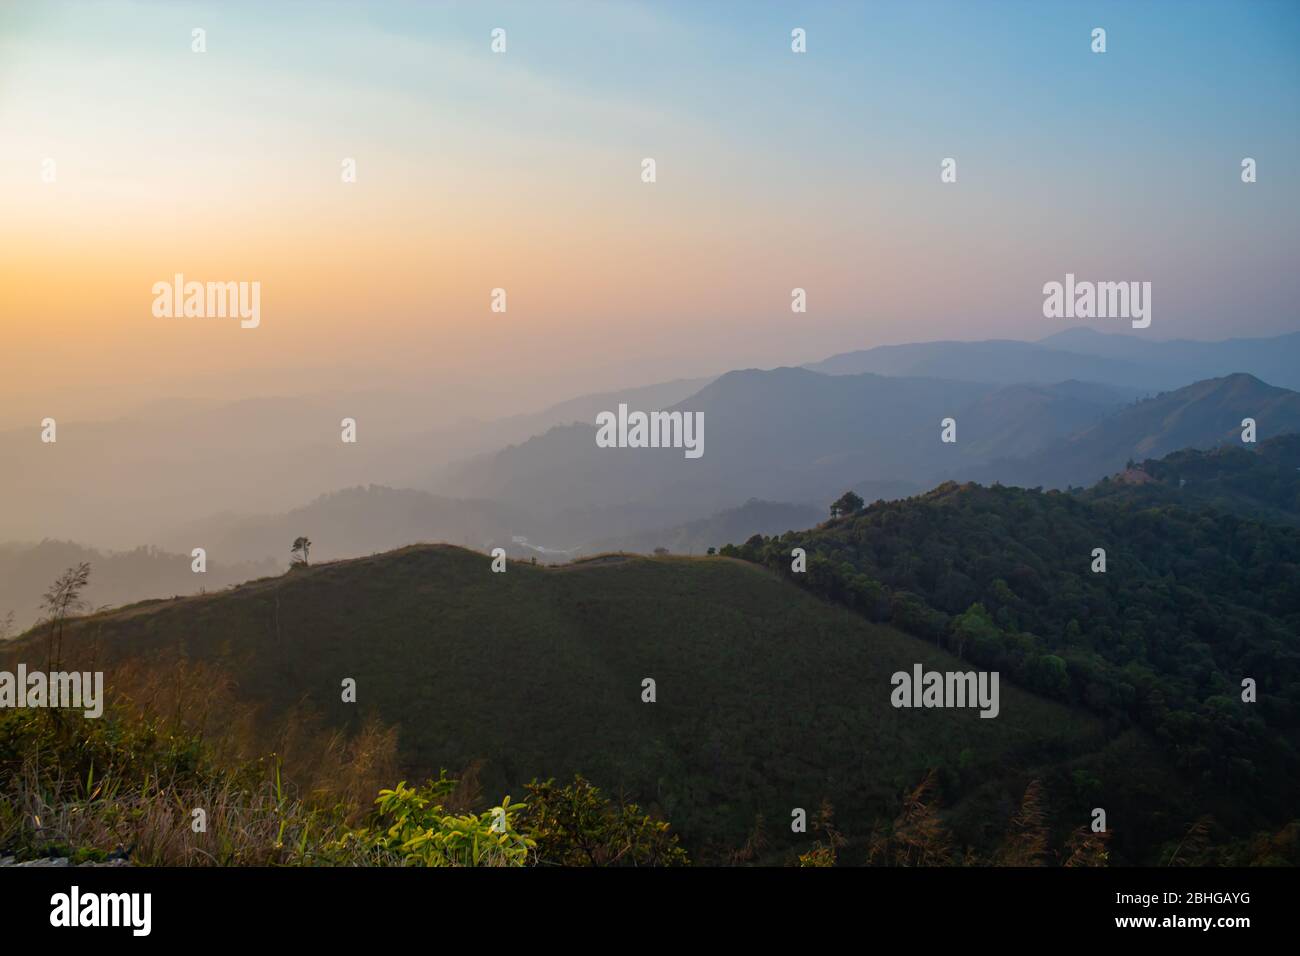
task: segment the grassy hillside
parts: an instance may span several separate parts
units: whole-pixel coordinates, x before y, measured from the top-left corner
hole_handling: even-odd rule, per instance
[[[754,566],[728,559],[603,557],[556,569],[517,563],[495,575],[482,554],[447,546],[417,546],[374,557],[303,568],[217,594],[148,603],[72,622],[63,646],[66,661],[161,660],[172,651],[226,668],[244,699],[260,703],[271,716],[307,697],[334,725],[356,729],[368,712],[399,726],[400,759],[414,773],[484,763],[479,777],[488,796],[514,792],[533,777],[584,775],[611,791],[623,790],[666,816],[692,847],[739,847],[761,814],[775,848],[788,844],[791,809],[833,801],[840,829],[864,837],[874,820],[894,815],[900,795],[935,767],[942,773],[943,798],[970,841],[1007,814],[980,812],[1019,799],[1027,774],[1100,749],[1102,725],[1082,712],[1001,684],[1001,715],[990,721],[973,710],[896,710],[889,705],[890,674],[918,662],[943,671],[968,667],[929,644],[830,605]],[[34,630],[2,654],[7,664],[45,661],[45,636]],[[1095,783],[1119,807],[1136,787],[1117,765],[1112,776]],[[1095,792],[1062,809],[1078,824]],[[357,680],[357,704],[340,702],[341,680]],[[642,679],[657,681],[657,703],[642,703]]]

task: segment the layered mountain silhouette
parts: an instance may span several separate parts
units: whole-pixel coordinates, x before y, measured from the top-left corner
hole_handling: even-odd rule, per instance
[[[285,562],[267,559],[246,561],[229,555],[211,558],[204,574],[194,574],[189,549],[172,552],[148,547],[116,552],[101,551],[70,542],[47,539],[41,542],[0,544],[0,625],[11,611],[15,629],[22,630],[32,625],[42,614],[40,599],[48,586],[64,569],[87,561],[94,571],[82,598],[90,608],[120,605],[154,597],[191,594],[204,589],[215,590],[282,570]]]
[[[373,553],[419,542],[452,542],[483,550],[509,541],[513,534],[524,534],[532,527],[529,521],[512,509],[492,500],[445,498],[419,490],[371,486],[351,488],[321,496],[306,505],[283,513],[258,515],[218,515],[185,525],[168,535],[166,542],[177,547],[192,541],[205,541],[210,554],[234,561],[279,557],[281,567],[289,562],[289,543],[306,532],[313,539],[313,554],[322,561]]]
[[[158,401],[128,416],[105,421],[75,421],[52,412],[58,423],[57,443],[42,443],[38,424],[0,432],[0,499],[23,503],[0,514],[0,541],[61,537],[116,550],[173,540],[172,532],[207,516],[280,514],[341,489],[356,486],[420,487],[431,472],[468,455],[490,452],[562,424],[588,420],[617,396],[596,393],[495,421],[465,419],[448,423],[449,412],[407,392],[340,392],[336,393],[259,397],[224,403],[178,400]],[[698,390],[705,380],[681,380],[621,391],[624,401],[653,404],[674,403]],[[341,422],[346,418],[356,421],[357,444],[341,442]]]
[[[477,548],[503,546],[514,556],[613,550],[699,552],[729,540],[788,529],[789,514],[824,515],[827,503],[851,487],[870,500],[906,496],[947,480],[974,480],[1032,487],[1086,486],[1135,462],[1185,449],[1240,443],[1242,419],[1255,418],[1260,440],[1300,429],[1300,396],[1243,374],[1202,382],[1134,402],[1133,391],[1079,381],[1003,386],[877,375],[826,375],[802,369],[730,372],[669,409],[704,412],[705,455],[688,460],[680,449],[612,449],[596,447],[594,422],[564,424],[508,448],[455,465],[433,482],[435,492],[370,486],[321,496],[302,508],[262,515],[221,515],[180,526],[162,538],[163,545],[183,553],[196,541],[226,561],[280,558],[296,535],[311,532],[323,559],[356,556],[419,541],[450,541]],[[951,416],[957,423],[957,443],[940,442],[940,421]],[[751,499],[793,510],[736,506]]]
[[[1271,384],[1300,391],[1300,331],[1266,338],[1233,338],[1219,341],[1171,340],[1155,340],[1137,333],[1102,333],[1091,327],[1083,326],[1064,330],[1039,341],[1036,345],[1097,357],[1137,364],[1154,374],[1152,380],[1140,383],[1147,389],[1164,381],[1164,387],[1210,378],[1223,377],[1234,372],[1247,372]]]
[[[811,367],[735,370],[712,380],[681,380],[580,398],[497,421],[431,425],[409,396],[382,393],[254,399],[223,405],[201,401],[156,404],[131,418],[99,423],[61,422],[59,444],[41,444],[32,429],[0,434],[0,449],[14,465],[0,474],[0,494],[24,505],[7,512],[0,540],[29,541],[53,535],[116,551],[155,544],[181,556],[204,546],[214,561],[285,560],[288,543],[302,533],[312,537],[322,558],[356,556],[417,541],[444,540],[475,547],[499,546],[544,560],[600,548],[694,550],[716,545],[715,537],[783,530],[741,503],[754,499],[822,513],[829,502],[851,487],[871,501],[914,493],[951,479],[1052,487],[1083,486],[1147,458],[1239,440],[1241,418],[1256,418],[1261,440],[1298,428],[1293,395],[1278,383],[1294,382],[1299,335],[1211,342],[1166,341],[1076,327],[1036,342],[940,342],[893,346],[835,356]],[[621,404],[635,411],[675,410],[704,413],[704,456],[691,460],[675,449],[612,449],[596,447],[594,417]],[[358,420],[359,445],[340,443],[339,424],[344,416]],[[957,443],[940,442],[940,421],[957,420]],[[1233,373],[1195,382],[1183,376],[1208,369]]]
[[[832,376],[795,368],[748,370],[725,374],[671,410],[704,413],[705,453],[693,461],[674,449],[597,448],[594,423],[555,429],[528,442],[456,467],[440,482],[440,490],[452,496],[476,492],[530,510],[548,508],[572,513],[626,508],[669,526],[726,508],[749,498],[822,504],[852,482],[864,480],[917,484],[993,457],[1039,448],[1120,406],[1129,394],[1081,383],[1001,389],[975,383],[869,374]],[[956,445],[940,442],[941,420],[954,416],[963,430]]]
[[[1090,327],[1074,327],[1033,342],[1009,340],[943,341],[887,346],[839,354],[804,367],[828,374],[876,374],[949,378],[964,381],[1053,383],[1072,379],[1146,391],[1169,390],[1191,382],[1246,371],[1277,386],[1300,390],[1300,332],[1266,338],[1243,338],[1212,342],[1184,340],[1156,340],[1140,334],[1104,333]]]
[[[1260,439],[1300,430],[1300,395],[1242,373],[1206,381],[1137,401],[1127,401],[1131,393],[1083,382],[995,387],[971,383],[874,375],[823,375],[802,368],[727,373],[674,409],[704,412],[706,451],[702,459],[689,460],[673,449],[603,449],[596,446],[594,424],[568,426],[458,467],[445,479],[448,494],[478,493],[535,513],[548,509],[567,515],[577,529],[597,528],[622,510],[643,524],[596,535],[609,544],[647,527],[671,528],[751,497],[822,507],[847,488],[867,482],[895,482],[904,490],[930,487],[944,479],[993,481],[1029,487],[1083,486],[1123,469],[1128,461],[1159,457],[1182,448],[1207,448],[1241,439],[1243,419],[1254,418]],[[940,441],[940,421],[950,416],[957,421],[957,442],[949,445]],[[580,533],[569,544],[583,543]]]
[[[1074,379],[1132,388],[1148,387],[1152,384],[1149,373],[1138,364],[1119,359],[1090,355],[1053,348],[1035,343],[1010,340],[944,341],[885,346],[840,354],[806,366],[810,370],[832,375],[856,375],[866,373],[903,376],[919,376],[988,383],[1024,382],[1042,384]]]
[[[974,478],[1024,486],[1060,487],[1086,485],[1122,470],[1130,460],[1158,458],[1181,449],[1205,449],[1227,444],[1242,444],[1243,420],[1255,420],[1258,440],[1300,431],[1300,394],[1267,384],[1248,374],[1236,374],[1199,383],[1132,404],[1096,423],[1019,460],[1001,462],[973,473]]]

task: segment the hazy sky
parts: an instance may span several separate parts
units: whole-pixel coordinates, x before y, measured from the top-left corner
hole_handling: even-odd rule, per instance
[[[801,363],[853,348],[929,338],[1044,337],[1063,326],[1042,316],[1042,283],[1065,276],[1153,282],[1152,338],[1279,334],[1296,329],[1300,239],[1300,3],[552,3],[513,4],[23,3],[0,8],[0,426],[59,412],[79,418],[173,395],[226,398],[307,388],[392,387],[428,393],[464,415],[489,415],[594,390],[743,367]],[[189,279],[261,282],[261,327],[248,330],[229,320],[154,318],[151,285],[181,272]],[[806,288],[809,312],[791,314],[790,289]],[[939,182],[942,158],[957,159],[958,183]],[[1239,181],[1244,156],[1258,160],[1258,183]],[[508,313],[489,311],[492,288],[507,289]],[[807,30],[807,54],[790,52],[792,28]],[[1107,29],[1107,53],[1090,52],[1090,31]],[[656,159],[658,182],[640,182],[642,158]],[[494,27],[507,30],[507,52],[490,51]],[[340,181],[345,157],[356,158],[357,183]],[[205,29],[207,53],[191,52],[193,28]],[[55,160],[56,181],[42,182],[45,159]],[[1127,323],[1096,321],[1104,331],[1127,331]]]

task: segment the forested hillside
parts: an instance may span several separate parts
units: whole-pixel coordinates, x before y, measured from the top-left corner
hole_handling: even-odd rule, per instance
[[[1150,459],[1096,485],[1081,493],[1086,500],[1119,500],[1150,505],[1167,504],[1214,509],[1273,523],[1300,524],[1300,434],[1288,434],[1249,445],[1226,445],[1207,450],[1185,449],[1159,459]]]
[[[1235,515],[1127,500],[1123,496],[1093,501],[1066,493],[949,483],[914,499],[879,503],[808,531],[767,538],[758,536],[722,552],[759,563],[877,622],[887,622],[983,667],[999,669],[1026,688],[1101,716],[1112,730],[1133,726],[1149,730],[1175,765],[1243,825],[1294,816],[1300,773],[1295,742],[1300,704],[1300,529],[1254,522]],[[791,573],[794,548],[807,549],[807,573]],[[1243,702],[1245,679],[1255,682],[1257,701]],[[1105,551],[1105,571],[1099,570],[1097,548]]]

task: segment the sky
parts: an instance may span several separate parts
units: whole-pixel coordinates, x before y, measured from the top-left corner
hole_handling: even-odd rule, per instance
[[[1073,322],[1044,318],[1042,286],[1071,272],[1082,278],[1152,282],[1152,339],[1274,335],[1299,329],[1300,190],[1291,164],[1300,153],[1300,2],[558,3],[524,3],[6,3],[0,12],[0,426],[32,425],[47,413],[89,419],[180,398],[235,399],[308,390],[394,388],[418,394],[445,417],[492,417],[589,392],[741,368],[798,364],[873,345],[934,339],[1042,338]],[[152,286],[179,273],[196,280],[261,282],[261,324],[154,316]],[[1258,182],[1241,183],[1241,158],[1257,160]],[[940,162],[957,160],[957,182],[940,182]],[[790,311],[793,288],[806,289],[807,313]],[[807,53],[791,52],[793,28],[806,30]],[[1093,28],[1106,29],[1107,52],[1091,52]],[[506,313],[490,311],[494,288],[507,291]],[[641,181],[643,158],[656,160],[656,182]],[[491,51],[493,29],[506,30],[506,52]],[[192,52],[193,29],[205,30],[206,53]],[[1095,320],[1102,331],[1128,331],[1127,323]],[[342,181],[346,158],[356,161],[356,182]]]

